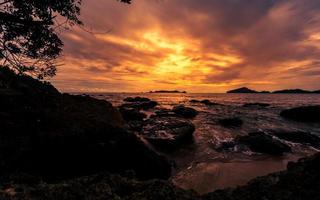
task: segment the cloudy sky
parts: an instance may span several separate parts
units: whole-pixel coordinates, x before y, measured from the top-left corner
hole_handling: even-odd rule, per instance
[[[273,90],[287,88],[320,89],[320,0],[134,0],[132,5],[122,4],[113,0],[83,0],[82,12],[81,17],[90,33],[77,27],[72,30],[61,33],[65,45],[63,55],[60,61],[63,65],[58,68],[58,75],[51,81],[62,91],[105,92],[136,92],[163,89],[170,90],[174,89],[185,90],[189,92],[223,92],[229,89],[245,86],[259,90]]]

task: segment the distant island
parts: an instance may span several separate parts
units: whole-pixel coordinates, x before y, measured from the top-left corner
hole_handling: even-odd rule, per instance
[[[185,91],[171,90],[159,90],[155,91],[149,91],[149,93],[188,93]]]
[[[227,93],[268,93],[281,94],[279,93],[286,94],[320,94],[320,90],[312,91],[305,90],[299,89],[288,89],[273,91],[274,92],[266,91],[257,91],[250,89],[246,87],[236,89],[227,91]]]

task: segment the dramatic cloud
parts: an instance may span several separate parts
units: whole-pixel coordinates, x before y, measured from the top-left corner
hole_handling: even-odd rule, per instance
[[[265,89],[272,90],[284,88],[320,89],[320,0],[312,0],[188,0],[136,0],[130,5],[121,4],[115,1],[86,0],[83,5],[82,18],[91,34],[79,28],[61,33],[65,44],[65,50],[61,62],[65,64],[59,68],[58,76],[52,82],[63,91],[145,91],[159,89],[178,89],[193,92],[222,92],[228,89],[241,86],[247,86],[257,89]]]

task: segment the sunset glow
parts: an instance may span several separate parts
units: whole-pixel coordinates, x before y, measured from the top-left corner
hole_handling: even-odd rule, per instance
[[[251,87],[258,90],[274,90],[282,88],[320,89],[320,36],[319,32],[320,22],[320,3],[315,0],[309,0],[310,4],[303,4],[300,0],[284,1],[264,1],[204,0],[200,2],[193,0],[135,1],[130,5],[120,4],[115,1],[104,1],[92,0],[83,2],[82,16],[87,27],[93,30],[91,34],[76,27],[72,30],[63,32],[62,36],[65,43],[64,54],[59,62],[64,64],[58,68],[58,75],[52,80],[53,84],[63,91],[108,92],[143,92],[151,90],[185,90],[189,92],[223,92],[229,89],[242,86]]]

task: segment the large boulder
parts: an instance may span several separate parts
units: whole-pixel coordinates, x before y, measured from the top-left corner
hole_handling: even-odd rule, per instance
[[[283,143],[278,140],[274,139],[270,136],[262,132],[252,132],[254,133],[250,133],[246,136],[241,136],[236,138],[236,140],[240,143],[247,145],[251,150],[255,152],[264,153],[272,155],[282,155],[282,154],[287,152],[291,152],[291,148],[287,145]]]
[[[118,110],[108,102],[92,98],[88,96],[77,96],[66,94],[60,94],[54,87],[47,83],[43,83],[26,76],[16,75],[9,70],[0,68],[1,88],[0,95],[0,161],[0,177],[15,172],[25,172],[55,179],[84,175],[104,171],[119,172],[127,170],[134,170],[140,178],[166,178],[170,177],[171,166],[167,160],[146,146],[144,142],[133,133],[125,129],[125,124]]]
[[[175,117],[154,117],[146,121],[144,126],[140,134],[144,138],[156,147],[163,150],[171,150],[179,148],[181,145],[186,144],[191,142],[193,138],[193,132],[195,131],[195,127],[192,123],[187,120]]]
[[[184,105],[177,105],[179,106],[175,106],[172,110],[172,112],[173,112],[179,116],[187,118],[193,118],[198,115],[198,111],[194,109],[189,107],[185,107]]]
[[[290,109],[284,110],[280,113],[281,116],[287,119],[288,119],[300,122],[320,122],[320,105],[317,105],[313,106],[308,106],[298,107]]]

